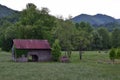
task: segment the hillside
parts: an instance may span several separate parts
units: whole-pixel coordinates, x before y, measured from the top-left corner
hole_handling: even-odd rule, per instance
[[[78,23],[83,21],[84,22],[88,22],[93,25],[100,25],[104,24],[113,23],[120,22],[120,20],[118,20],[112,17],[107,15],[100,14],[92,15],[82,14],[80,15],[79,15],[73,18],[72,19],[73,22],[77,22]]]
[[[17,22],[20,16],[19,17],[20,12],[13,10],[7,7],[0,4],[0,27],[6,25],[6,23],[13,23]]]
[[[7,17],[8,16],[12,16],[17,13],[19,12],[14,10],[13,10],[7,7],[0,4],[0,18]]]
[[[120,23],[120,19],[117,19],[118,23]]]

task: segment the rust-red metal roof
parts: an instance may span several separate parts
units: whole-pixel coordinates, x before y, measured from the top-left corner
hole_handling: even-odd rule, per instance
[[[37,40],[23,39],[14,39],[13,42],[14,46],[18,49],[50,49],[50,46],[47,40]]]

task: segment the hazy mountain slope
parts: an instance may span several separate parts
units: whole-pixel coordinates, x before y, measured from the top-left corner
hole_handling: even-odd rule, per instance
[[[7,17],[8,16],[12,16],[17,13],[19,12],[14,10],[13,10],[7,7],[0,4],[0,18]]]
[[[116,22],[116,19],[110,16],[101,14],[98,14],[94,16],[93,17],[99,20],[100,21],[102,22],[99,24],[105,24],[113,22]]]
[[[111,23],[116,22],[118,21],[114,18],[110,16],[101,14],[93,15],[93,16],[85,14],[80,14],[82,15],[79,15],[73,18],[72,19],[73,22],[77,22],[78,23],[84,21],[84,22],[88,22],[93,25],[98,25],[107,24],[113,22]]]

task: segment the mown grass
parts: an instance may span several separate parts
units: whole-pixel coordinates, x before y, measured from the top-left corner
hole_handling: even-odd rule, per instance
[[[28,62],[24,63],[12,62],[11,59],[11,54],[6,52],[0,52],[0,80],[120,80],[120,64],[118,59],[118,63],[113,64],[111,63],[110,62],[108,53],[103,53],[105,52],[98,53],[95,51],[85,51],[83,55],[83,60],[80,61],[78,52],[73,52],[70,61],[72,62],[68,63],[50,62],[45,63],[37,62]]]

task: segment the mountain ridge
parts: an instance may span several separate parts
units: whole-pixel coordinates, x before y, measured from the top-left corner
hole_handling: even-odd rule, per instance
[[[0,4],[0,18],[1,18],[14,15],[15,14],[20,13],[18,11],[11,9],[5,6]]]
[[[76,16],[71,19],[71,21],[76,22],[74,23],[86,22],[90,23],[94,28],[104,27],[111,31],[115,28],[120,28],[120,19],[115,19],[115,18],[108,15],[102,14],[91,15],[87,14],[81,14],[77,16]],[[7,22],[5,21],[9,22],[14,23],[18,21],[20,16],[20,13],[22,12],[14,10],[0,4],[0,26],[2,26],[4,22]]]
[[[90,15],[86,14],[81,14],[77,16],[76,16],[71,19],[72,21],[78,23],[83,22],[87,22],[91,24],[92,25],[99,25],[111,23],[115,23],[119,22],[120,24],[120,19],[116,19],[113,17],[103,14]]]

